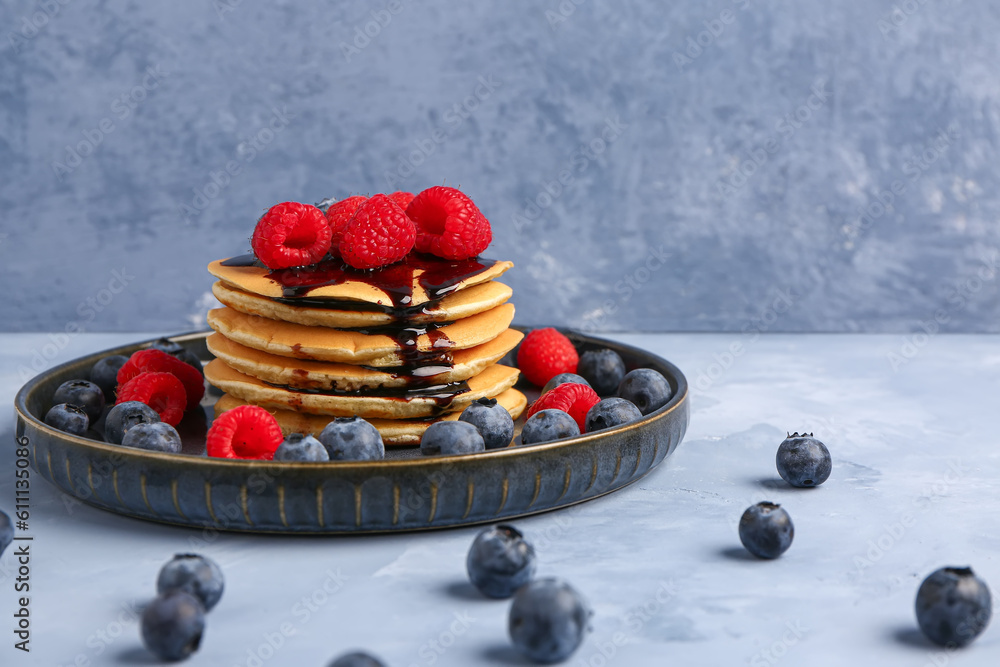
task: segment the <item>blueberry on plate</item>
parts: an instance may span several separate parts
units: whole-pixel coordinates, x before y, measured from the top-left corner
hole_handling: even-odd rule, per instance
[[[136,424],[125,432],[121,444],[122,446],[152,451],[176,454],[182,451],[182,440],[176,429],[168,423],[162,422]]]
[[[601,400],[590,409],[586,416],[586,429],[588,433],[611,428],[641,419],[642,415],[638,408],[629,401],[621,398],[612,397]]]
[[[69,404],[78,406],[85,411],[91,423],[97,422],[100,418],[105,405],[105,395],[98,385],[87,380],[72,380],[62,383],[56,390],[52,399],[54,404]]]
[[[672,395],[672,389],[664,376],[653,369],[636,369],[625,375],[618,387],[618,396],[632,402],[640,411],[643,415],[647,415],[665,405],[670,399]]]
[[[148,650],[161,660],[174,661],[184,660],[198,650],[205,627],[205,610],[199,600],[184,591],[174,591],[158,597],[147,606],[142,615],[141,622],[141,633],[143,641]]]
[[[61,431],[80,436],[84,436],[89,428],[89,418],[84,409],[76,405],[61,403],[53,406],[45,415],[44,422],[48,425]]]
[[[540,394],[544,394],[559,385],[569,383],[582,384],[590,386],[588,381],[583,377],[575,373],[560,373],[549,380],[544,386]]]
[[[157,580],[157,594],[162,595],[176,591],[183,591],[198,599],[206,611],[210,611],[220,600],[224,591],[224,577],[221,569],[213,560],[197,554],[177,554],[161,568]]]
[[[508,628],[510,637],[516,649],[526,657],[536,662],[548,664],[564,661],[579,647],[588,631],[591,612],[587,603],[577,591],[564,581],[552,578],[545,578],[528,583],[515,594],[509,613]]]
[[[917,592],[915,607],[918,623],[923,633],[936,644],[950,648],[962,647],[970,643],[985,630],[991,618],[992,609],[990,592],[985,582],[968,567],[945,567],[935,571],[923,581]]]
[[[159,415],[153,408],[139,401],[127,401],[116,405],[110,410],[105,420],[105,441],[114,444],[121,444],[126,432],[133,427],[139,424],[157,423],[161,421]]]
[[[483,530],[477,535],[467,555],[467,570],[470,580],[480,592],[489,597],[499,599],[509,598],[521,587],[533,578],[536,567],[536,559],[534,549],[517,529],[508,525],[497,525]]]
[[[329,664],[328,667],[385,667],[384,663],[367,653],[358,651],[342,655]]]
[[[779,446],[776,456],[776,465],[779,475],[792,486],[802,488],[818,486],[829,478],[832,468],[832,462],[829,450],[822,442],[807,434],[794,433],[788,436]]]
[[[567,413],[561,410],[553,409],[544,409],[534,414],[524,424],[521,434],[521,441],[523,445],[528,445],[571,437],[580,434],[579,426],[575,420]]]
[[[508,411],[493,398],[480,398],[464,410],[458,420],[475,425],[484,441],[487,450],[506,447],[511,443],[515,431],[514,421]]]
[[[425,431],[421,438],[420,446],[421,454],[428,456],[433,455],[451,455],[468,454],[482,452],[486,449],[484,439],[477,428],[472,424],[466,421],[439,421],[431,424]]]
[[[625,363],[619,354],[613,350],[606,349],[590,350],[585,352],[581,355],[578,363],[577,372],[585,378],[593,389],[601,396],[614,395],[626,372]]]
[[[384,445],[380,434],[370,423],[358,417],[348,417],[346,418],[336,418],[323,429],[318,439],[326,448],[331,461],[344,460],[380,460],[384,458]]]
[[[201,373],[204,378],[204,368],[199,358],[187,349],[184,349],[175,356],[180,360],[192,366]]]
[[[0,556],[2,556],[6,548],[12,543],[14,536],[14,529],[13,524],[9,516],[4,512],[0,510]]]
[[[763,559],[773,559],[778,557],[788,549],[794,537],[794,527],[788,513],[780,505],[764,501],[750,507],[744,512],[739,523],[739,537],[745,548],[753,555]]]
[[[128,357],[121,355],[110,355],[99,360],[91,369],[89,376],[90,381],[97,385],[101,390],[108,404],[114,401],[117,384],[117,376],[118,372],[127,361]]]
[[[287,436],[274,453],[273,460],[287,462],[325,462],[330,460],[326,447],[322,443],[312,436],[299,433],[292,433]]]
[[[186,349],[182,345],[167,338],[161,338],[148,345],[149,349],[156,349],[176,357]]]

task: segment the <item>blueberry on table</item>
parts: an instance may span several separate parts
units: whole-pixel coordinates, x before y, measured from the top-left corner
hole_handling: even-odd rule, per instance
[[[90,381],[97,385],[103,393],[107,403],[113,402],[115,398],[115,392],[117,385],[117,375],[122,366],[128,361],[128,357],[121,355],[110,355],[99,360],[91,369],[89,376]]]
[[[121,442],[122,446],[150,451],[177,454],[182,451],[182,441],[180,435],[174,427],[164,422],[137,424],[126,432]]]
[[[531,582],[522,587],[515,595],[509,612],[508,627],[510,637],[516,649],[526,657],[538,663],[549,664],[564,661],[579,647],[588,631],[591,612],[587,603],[577,591],[564,581],[552,577]]]
[[[624,424],[636,421],[642,418],[642,414],[636,406],[629,401],[621,398],[612,397],[601,400],[588,411],[586,418],[586,429],[588,433],[611,428]]]
[[[983,632],[989,623],[992,611],[991,594],[985,582],[968,567],[945,567],[935,571],[923,581],[917,592],[915,607],[918,623],[923,633],[936,644],[950,648],[961,647],[970,643]]]
[[[477,427],[466,421],[440,421],[431,424],[425,431],[421,438],[420,447],[422,455],[450,455],[471,454],[486,451],[485,442]]]
[[[198,650],[205,627],[205,609],[197,599],[184,591],[176,591],[157,597],[147,606],[141,617],[141,633],[143,641],[148,650],[161,660],[173,661],[184,660]]]
[[[583,377],[575,373],[561,373],[551,378],[543,387],[541,393],[544,394],[557,386],[568,383],[589,385],[588,381]]]
[[[318,439],[326,448],[331,461],[344,460],[380,460],[384,458],[384,445],[380,434],[369,422],[357,417],[336,418],[323,429]]]
[[[524,424],[521,434],[521,441],[523,445],[528,445],[571,437],[580,434],[579,426],[575,420],[567,413],[561,410],[553,409],[544,409],[534,414]]]
[[[832,462],[829,450],[822,442],[807,434],[794,433],[788,436],[779,446],[776,456],[776,465],[779,475],[792,486],[803,488],[818,486],[829,478],[832,468]]]
[[[0,556],[2,556],[7,547],[12,543],[14,536],[14,527],[9,515],[2,511],[0,511]]]
[[[367,653],[363,652],[352,652],[343,655],[334,660],[328,667],[385,667],[384,663]]]
[[[632,402],[640,411],[643,415],[647,415],[665,405],[670,399],[672,395],[672,389],[664,376],[653,369],[636,369],[625,375],[618,387],[618,396]]]
[[[116,405],[110,410],[105,420],[105,441],[114,444],[121,444],[126,432],[135,426],[141,424],[157,423],[161,421],[158,413],[151,407],[139,401],[127,401]]]
[[[75,435],[83,436],[88,432],[90,421],[88,416],[83,408],[76,405],[61,403],[53,406],[45,415],[44,422],[48,425],[61,431]]]
[[[509,598],[521,587],[533,578],[536,567],[536,559],[534,549],[517,529],[508,525],[497,525],[483,530],[477,535],[467,555],[467,570],[470,580],[480,592],[489,597],[499,599]]]
[[[580,357],[577,372],[586,379],[592,388],[601,396],[613,395],[626,374],[625,363],[619,354],[613,350],[604,348],[604,349],[585,351]]]
[[[185,592],[197,598],[206,611],[210,611],[221,599],[224,589],[224,578],[221,569],[213,560],[197,554],[178,554],[161,568],[157,581],[157,593],[163,595],[177,591]]]
[[[474,402],[462,412],[459,421],[468,422],[477,428],[484,441],[485,448],[489,450],[507,447],[513,439],[515,427],[510,413],[493,398],[481,398]]]
[[[326,447],[322,443],[312,436],[299,433],[290,433],[283,441],[274,453],[273,460],[287,462],[325,462],[330,460]]]
[[[52,400],[54,404],[69,404],[78,406],[85,411],[91,423],[98,422],[105,406],[105,396],[99,386],[87,380],[72,380],[63,383],[56,389]]]
[[[742,515],[739,525],[739,537],[745,548],[753,555],[763,559],[773,559],[778,557],[788,549],[794,537],[794,527],[788,513],[780,505],[764,501],[750,507]]]

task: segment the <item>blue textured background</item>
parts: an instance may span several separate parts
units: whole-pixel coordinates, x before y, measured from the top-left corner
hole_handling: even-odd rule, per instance
[[[207,261],[244,250],[254,221],[267,206],[282,200],[316,201],[330,195],[460,183],[493,222],[496,240],[488,254],[516,261],[512,283],[521,324],[553,323],[599,330],[909,331],[926,329],[1000,331],[1000,296],[995,279],[1000,217],[1000,6],[990,1],[853,0],[797,3],[717,0],[703,3],[569,1],[481,3],[431,2],[304,3],[227,0],[156,3],[0,2],[0,212],[0,262],[5,292],[0,308],[2,330],[185,330],[197,325],[210,304]]]

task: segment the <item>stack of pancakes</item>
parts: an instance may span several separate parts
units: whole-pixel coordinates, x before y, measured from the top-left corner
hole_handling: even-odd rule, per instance
[[[512,263],[483,260],[456,262],[426,258],[374,272],[352,271],[335,259],[313,267],[272,271],[245,258],[210,263],[208,269],[217,279],[212,292],[226,307],[209,311],[208,322],[214,331],[206,341],[215,358],[205,369],[207,381],[225,392],[215,405],[216,415],[243,404],[259,405],[275,415],[283,431],[318,434],[335,417],[361,416],[378,428],[386,445],[418,444],[425,429],[436,420],[455,419],[478,398],[494,398],[517,419],[526,406],[525,396],[513,388],[519,371],[497,363],[522,340],[522,333],[509,328],[514,314],[510,287],[493,280],[512,267]]]

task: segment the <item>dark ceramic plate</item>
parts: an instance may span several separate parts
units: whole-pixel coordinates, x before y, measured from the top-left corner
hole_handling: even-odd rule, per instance
[[[147,345],[148,341],[101,352],[59,366],[32,379],[16,394],[17,438],[28,450],[33,469],[64,492],[94,506],[120,514],[159,522],[234,531],[298,534],[355,534],[442,528],[494,522],[565,507],[616,491],[644,476],[675,450],[685,433],[689,418],[688,383],[678,368],[659,357],[630,346],[567,332],[579,349],[609,347],[619,352],[629,368],[651,367],[666,375],[675,393],[668,405],[634,423],[607,431],[534,446],[515,446],[474,455],[422,457],[416,447],[389,450],[385,461],[308,464],[213,459],[204,456],[204,435],[211,418],[215,395],[208,393],[200,411],[190,413],[178,428],[185,440],[184,455],[172,455],[125,448],[51,429],[42,420],[57,386],[68,379],[86,378],[91,366],[106,354],[128,354]],[[206,332],[172,338],[205,360],[212,358],[205,345]]]

